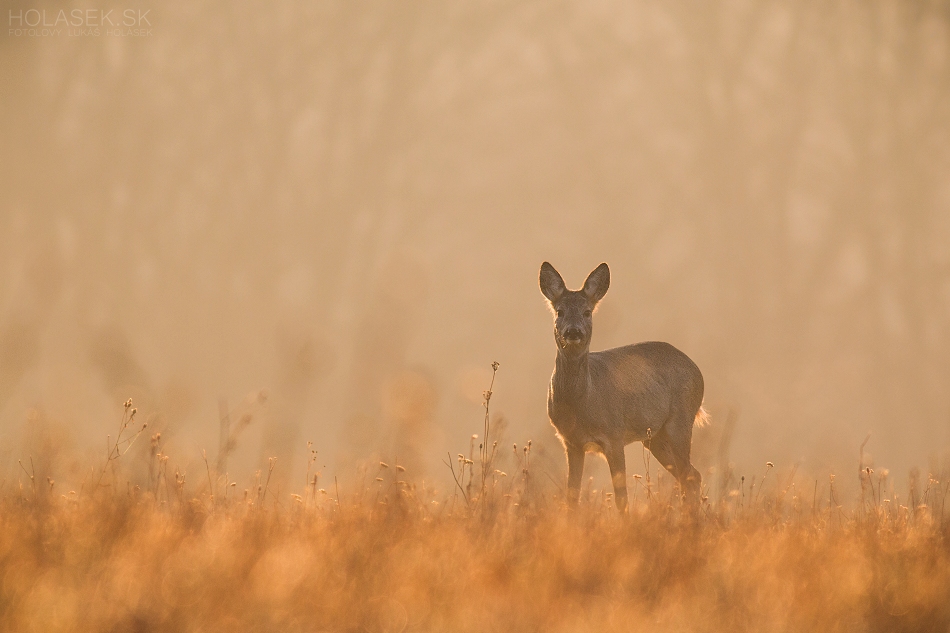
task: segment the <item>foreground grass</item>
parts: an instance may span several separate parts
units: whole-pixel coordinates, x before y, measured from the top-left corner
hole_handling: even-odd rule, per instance
[[[415,631],[950,631],[950,519],[944,507],[950,494],[950,472],[922,480],[912,472],[908,496],[898,497],[885,470],[860,469],[861,497],[848,509],[840,504],[833,476],[824,495],[815,481],[810,494],[796,493],[794,472],[779,481],[770,462],[758,483],[724,472],[715,502],[689,509],[645,457],[644,476],[631,474],[632,504],[629,516],[618,516],[608,493],[585,487],[579,507],[570,508],[532,471],[531,444],[513,450],[507,474],[494,469],[497,441],[474,460],[475,435],[467,458],[446,461],[454,481],[448,495],[412,483],[403,467],[381,463],[364,472],[368,485],[341,496],[334,480],[332,490],[319,489],[312,445],[301,494],[282,493],[272,480],[275,458],[242,493],[204,457],[204,478],[188,483],[179,467],[172,472],[158,432],[152,439],[142,473],[121,460],[146,429],[127,400],[118,433],[109,443],[105,463],[87,470],[78,493],[56,494],[54,480],[35,473],[33,461],[19,464],[18,482],[0,494],[0,631],[72,632]]]
[[[157,500],[150,494],[106,495],[74,501],[50,494],[8,496],[0,506],[0,630],[13,631],[745,631],[947,631],[950,624],[950,530],[925,506],[887,513],[883,503],[851,510],[797,511],[773,497],[746,509],[707,507],[699,517],[690,517],[668,503],[641,500],[628,518],[622,519],[606,504],[589,503],[571,512],[554,499],[536,498],[530,504],[503,497],[481,507],[421,500],[409,485],[391,487],[385,494],[340,502],[328,495],[287,499],[285,503],[230,502],[211,506],[209,498]]]

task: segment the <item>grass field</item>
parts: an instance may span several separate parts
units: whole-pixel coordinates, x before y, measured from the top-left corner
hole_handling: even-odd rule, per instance
[[[111,445],[109,457],[93,468],[80,491],[61,491],[54,481],[38,481],[26,463],[17,482],[4,488],[0,502],[0,631],[389,631],[948,631],[950,621],[950,519],[942,510],[949,486],[939,478],[913,483],[909,495],[894,499],[882,473],[862,472],[863,498],[845,502],[826,484],[827,494],[798,494],[791,482],[777,477],[760,491],[741,479],[693,513],[682,507],[673,488],[631,475],[633,505],[627,518],[618,516],[607,493],[587,490],[578,508],[569,509],[557,495],[533,486],[530,459],[508,477],[489,472],[482,488],[479,460],[460,459],[452,466],[461,485],[440,491],[424,488],[400,467],[374,463],[364,487],[338,495],[333,484],[311,479],[296,492],[275,492],[264,469],[256,488],[241,490],[216,476],[210,463],[203,481],[184,482],[156,444],[146,485],[133,485],[120,459],[135,424],[125,424],[128,431]]]

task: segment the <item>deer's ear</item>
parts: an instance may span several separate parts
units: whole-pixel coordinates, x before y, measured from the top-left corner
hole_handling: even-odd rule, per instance
[[[540,288],[543,295],[552,303],[556,302],[563,294],[566,289],[564,282],[560,275],[550,263],[544,262],[541,267],[540,272]]]
[[[610,279],[609,269],[606,263],[601,263],[595,270],[590,273],[583,286],[583,291],[590,301],[595,304],[601,300],[605,295],[609,287]]]

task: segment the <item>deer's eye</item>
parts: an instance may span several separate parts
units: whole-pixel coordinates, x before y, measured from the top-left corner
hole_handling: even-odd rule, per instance
[[[589,310],[584,311],[584,315],[586,318],[590,318],[592,314],[593,313]]]
[[[556,312],[557,317],[562,317],[563,315],[563,310],[558,309]]]

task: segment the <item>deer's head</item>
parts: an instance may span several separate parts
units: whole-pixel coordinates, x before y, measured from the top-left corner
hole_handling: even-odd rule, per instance
[[[555,340],[559,349],[569,353],[580,353],[589,349],[592,333],[592,315],[597,304],[605,295],[609,286],[610,276],[607,264],[603,263],[590,273],[581,289],[574,291],[567,289],[560,275],[549,262],[543,262],[540,271],[540,288],[555,316]]]

